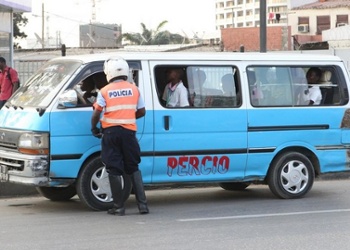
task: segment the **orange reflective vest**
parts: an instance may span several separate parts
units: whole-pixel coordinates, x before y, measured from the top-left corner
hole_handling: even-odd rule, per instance
[[[106,128],[114,126],[121,126],[127,129],[135,131],[137,130],[136,121],[136,113],[138,101],[140,96],[138,88],[134,85],[126,81],[119,81],[121,82],[111,83],[101,89],[101,93],[106,102],[105,111],[100,121],[102,128]]]

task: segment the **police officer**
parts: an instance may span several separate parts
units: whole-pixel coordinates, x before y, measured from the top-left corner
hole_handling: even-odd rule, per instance
[[[144,214],[149,213],[141,173],[138,167],[140,160],[140,148],[136,136],[136,119],[144,116],[146,112],[144,102],[136,85],[127,81],[129,73],[129,67],[126,61],[120,57],[114,57],[105,61],[104,66],[104,70],[108,83],[105,87],[102,88],[98,94],[91,120],[92,134],[97,137],[102,137],[101,145],[102,147],[101,157],[104,164],[109,175],[109,179],[113,200],[113,207],[108,210],[108,214],[117,215],[121,216],[125,214],[125,210],[123,197],[122,180],[121,176],[125,173],[131,176],[133,187],[138,205],[139,213]],[[102,129],[96,128],[100,119]],[[104,111],[102,118],[100,118],[103,109]]]

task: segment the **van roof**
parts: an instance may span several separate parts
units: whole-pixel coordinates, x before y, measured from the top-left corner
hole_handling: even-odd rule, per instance
[[[164,60],[172,60],[176,61],[181,60],[188,60],[203,61],[207,60],[248,61],[311,61],[309,60],[318,61],[343,61],[338,56],[318,54],[305,54],[293,53],[271,52],[264,53],[246,52],[242,53],[236,52],[111,52],[107,53],[90,54],[61,57],[55,58],[51,60],[78,60],[87,63],[95,61],[103,61],[114,56],[120,56],[127,60],[137,60],[148,59],[161,61]]]

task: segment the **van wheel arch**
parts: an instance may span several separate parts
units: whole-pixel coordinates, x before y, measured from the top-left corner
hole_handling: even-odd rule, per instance
[[[99,154],[95,154],[90,157],[86,160],[79,173],[77,181],[77,193],[80,199],[84,204],[84,205],[93,210],[100,211],[107,210],[113,206],[113,201],[110,189],[108,175],[102,162]],[[124,202],[128,199],[130,195],[132,186],[130,177],[126,175],[123,175],[124,191]]]
[[[285,154],[289,152],[297,152],[306,156],[311,162],[314,168],[315,176],[316,177],[320,175],[320,164],[318,159],[314,152],[313,153],[310,149],[302,147],[289,147],[288,148],[284,148],[284,149],[279,151],[274,157],[271,162],[269,167],[268,172],[265,179],[265,183],[267,183],[267,179],[271,170],[271,167],[273,163],[281,154]]]
[[[284,150],[275,156],[271,163],[265,180],[273,194],[278,197],[284,199],[300,198],[303,196],[312,188],[319,165],[316,157],[310,150]]]
[[[77,194],[76,188],[74,184],[72,184],[66,187],[36,187],[36,189],[40,195],[52,201],[67,201],[69,200]]]

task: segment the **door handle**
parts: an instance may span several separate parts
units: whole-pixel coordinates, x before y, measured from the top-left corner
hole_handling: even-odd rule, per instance
[[[167,132],[169,130],[170,124],[170,116],[164,116],[164,128]]]

